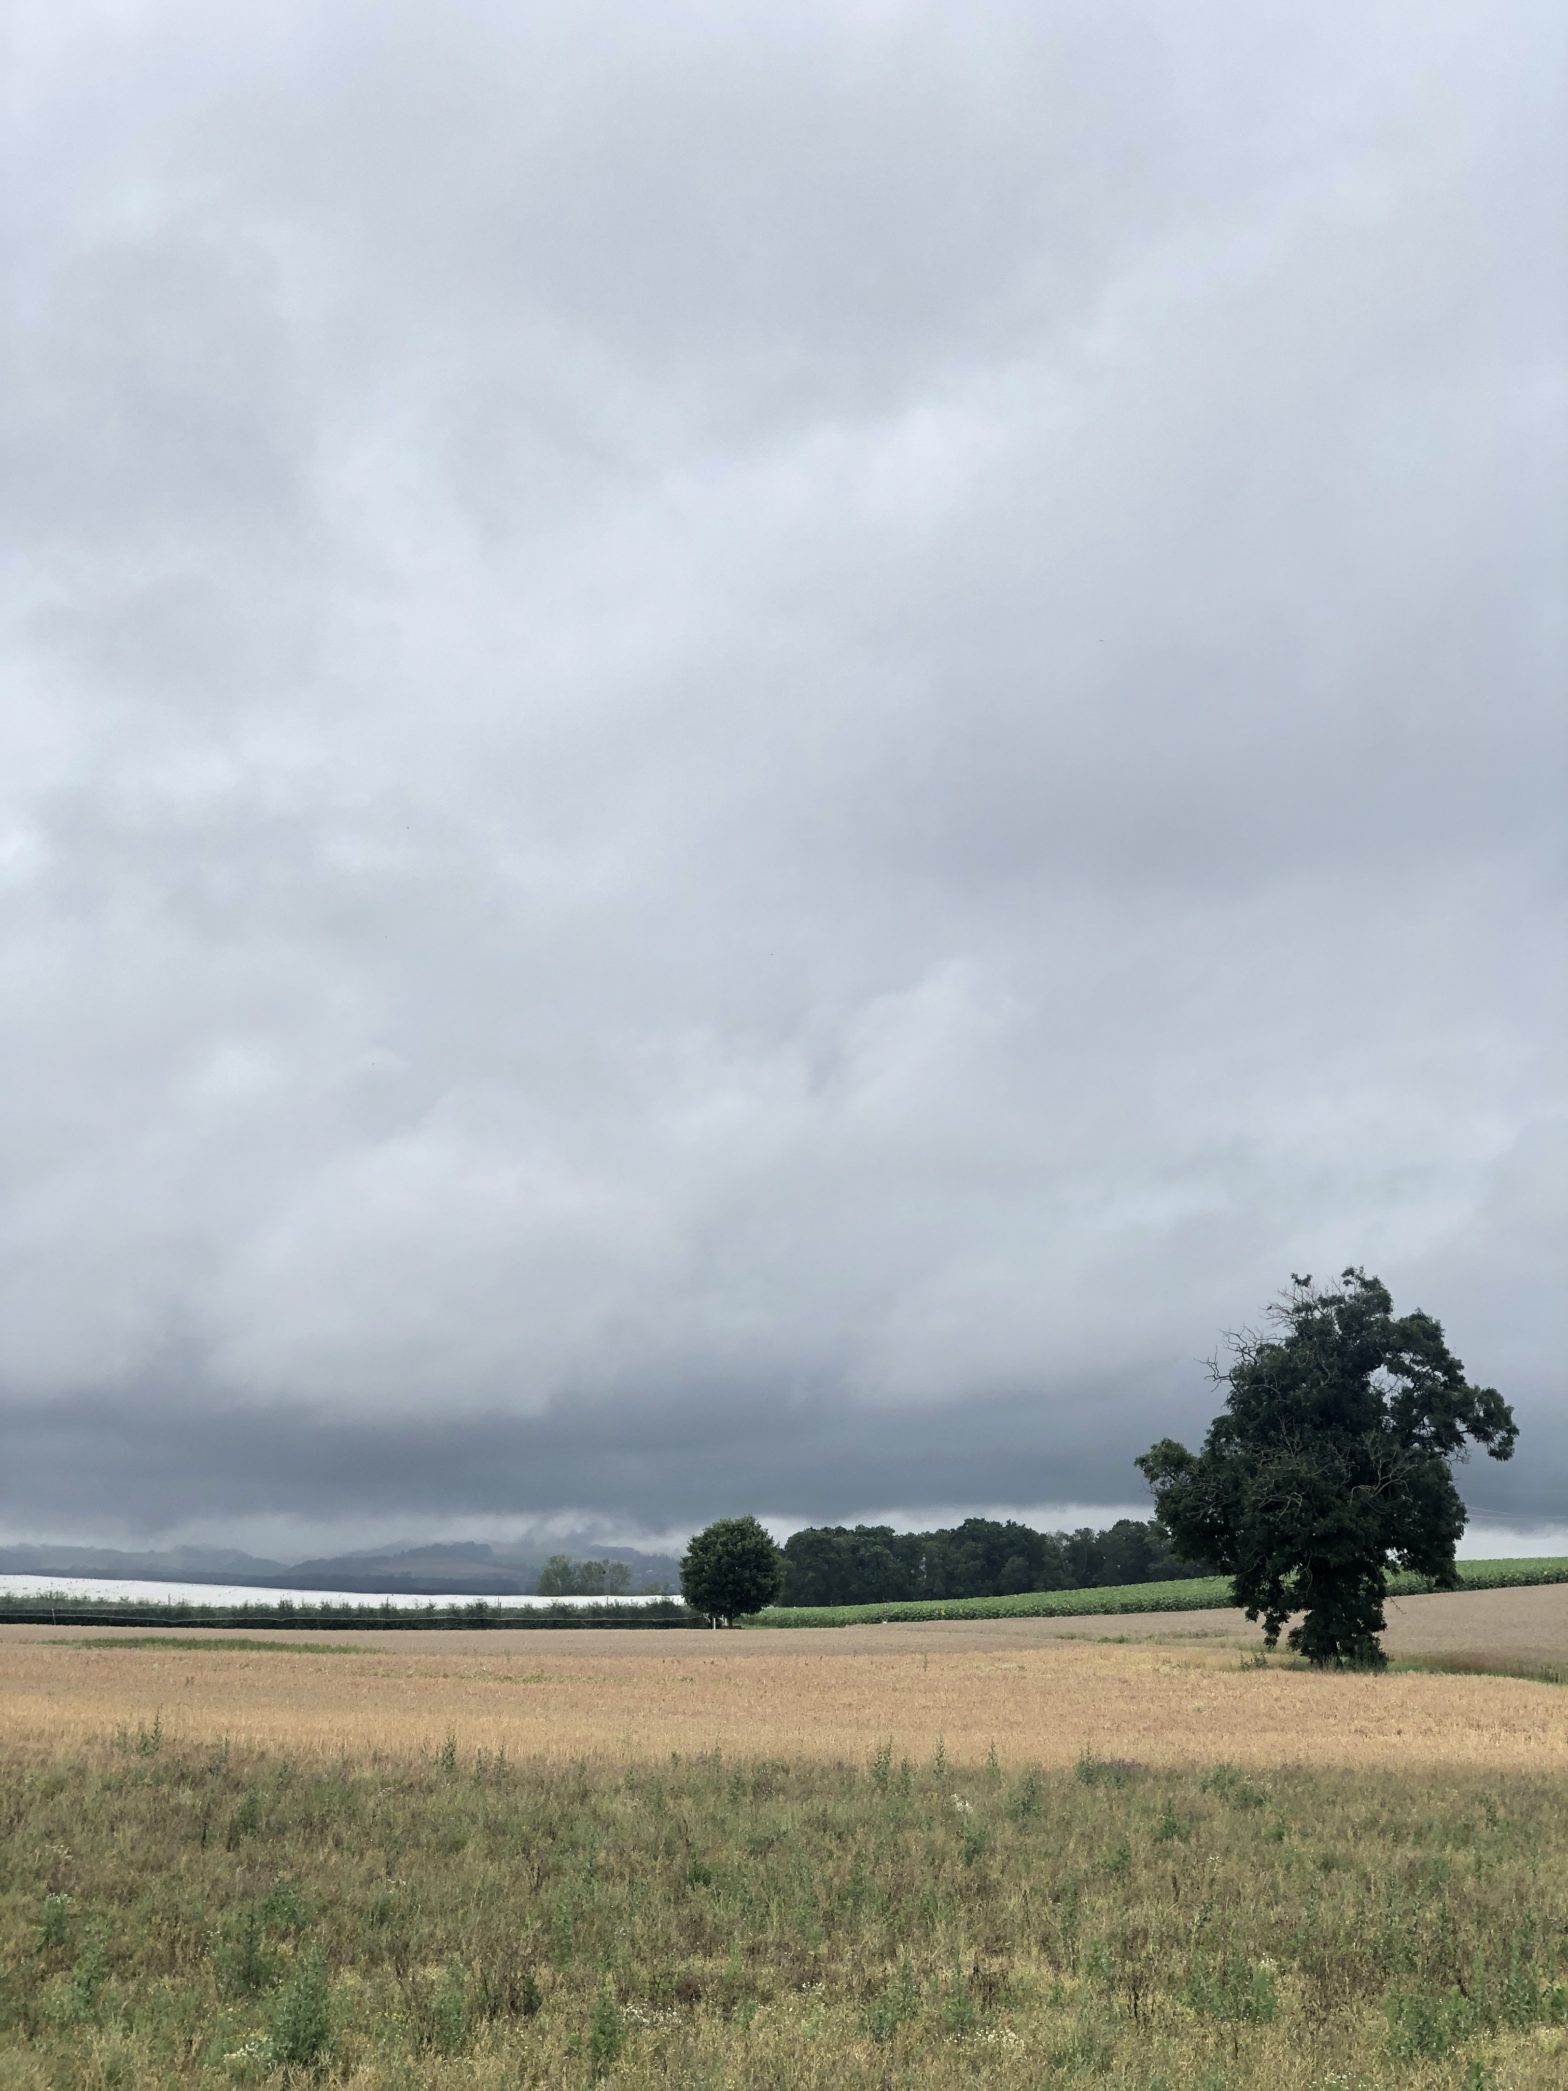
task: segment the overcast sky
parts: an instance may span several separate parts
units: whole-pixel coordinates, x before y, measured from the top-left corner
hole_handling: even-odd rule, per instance
[[[1568,1516],[1564,916],[1568,12],[1539,4],[1006,4],[308,0],[5,0],[4,618],[0,649],[0,1537],[331,1542],[511,1528],[552,1513],[634,1536],[749,1508],[787,1524],[899,1509],[1137,1505],[1133,1456],[1161,1434],[1199,1435],[1216,1403],[1201,1361],[1298,1271],[1366,1263],[1517,1405],[1520,1456],[1460,1477],[1475,1513],[1519,1527]]]

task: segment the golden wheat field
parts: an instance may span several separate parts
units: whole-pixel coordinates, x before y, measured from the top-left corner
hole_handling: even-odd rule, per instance
[[[864,1760],[885,1741],[921,1756],[941,1746],[952,1761],[1070,1765],[1088,1752],[1174,1769],[1224,1760],[1247,1766],[1568,1771],[1568,1691],[1507,1675],[1323,1675],[1287,1665],[1246,1667],[1257,1638],[1234,1613],[1142,1619],[1013,1620],[715,1634],[692,1631],[256,1633],[256,1648],[195,1631],[153,1639],[98,1629],[0,1628],[0,1743],[27,1752],[80,1747],[157,1721],[171,1742],[219,1737],[294,1750],[418,1755],[454,1736],[460,1746],[534,1758],[642,1761],[717,1747],[727,1755]],[[1560,1587],[1407,1599],[1392,1615],[1390,1653],[1498,1662],[1568,1657],[1568,1589]]]
[[[356,2091],[578,2091],[604,2081],[634,2091],[1036,2090],[1044,2082],[1140,2091],[1552,2091],[1568,2080],[1567,1687],[1508,1674],[1329,1674],[1257,1659],[1257,1636],[1233,1613],[717,1633],[633,1630],[284,1632],[0,1628],[0,2091],[285,2091],[308,2080]],[[1406,1600],[1392,1616],[1395,1659],[1552,1666],[1568,1655],[1568,1592],[1558,1587]]]

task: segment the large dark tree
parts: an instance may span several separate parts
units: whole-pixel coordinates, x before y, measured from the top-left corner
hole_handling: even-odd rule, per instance
[[[1450,1468],[1472,1439],[1498,1460],[1511,1456],[1517,1435],[1511,1409],[1494,1389],[1469,1385],[1436,1320],[1420,1311],[1395,1319],[1388,1289],[1358,1268],[1349,1268],[1332,1287],[1299,1276],[1269,1314],[1276,1333],[1232,1336],[1230,1364],[1210,1368],[1228,1396],[1198,1455],[1169,1439],[1136,1461],[1153,1488],[1159,1518],[1184,1554],[1204,1557],[1233,1577],[1235,1598],[1274,1648],[1287,1617],[1305,1613],[1288,1644],[1317,1664],[1381,1666],[1387,1567],[1394,1564],[1455,1587],[1455,1547],[1467,1520]]]
[[[716,1521],[693,1537],[680,1564],[681,1591],[689,1606],[716,1624],[758,1612],[777,1599],[782,1576],[782,1559],[779,1548],[756,1518],[750,1515]]]

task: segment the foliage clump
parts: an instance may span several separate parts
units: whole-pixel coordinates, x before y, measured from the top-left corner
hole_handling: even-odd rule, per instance
[[[715,1521],[693,1537],[681,1562],[681,1592],[689,1606],[714,1624],[731,1625],[735,1619],[759,1612],[778,1597],[782,1576],[781,1552],[760,1522],[751,1515]]]
[[[1420,1310],[1396,1319],[1388,1289],[1354,1266],[1332,1287],[1298,1276],[1269,1315],[1278,1334],[1233,1336],[1231,1364],[1211,1368],[1228,1395],[1198,1454],[1167,1438],[1137,1460],[1154,1491],[1158,1516],[1183,1551],[1214,1562],[1232,1578],[1235,1601],[1262,1624],[1271,1649],[1290,1615],[1304,1613],[1288,1645],[1316,1664],[1380,1668],[1389,1563],[1453,1589],[1459,1581],[1454,1551],[1467,1519],[1450,1467],[1472,1440],[1498,1460],[1511,1457],[1517,1434],[1511,1410],[1496,1390],[1469,1384],[1437,1321]]]
[[[784,1544],[782,1604],[793,1607],[980,1599],[1202,1578],[1210,1566],[1180,1559],[1157,1522],[1121,1518],[1106,1529],[1043,1532],[1016,1521],[972,1516],[953,1527],[900,1532],[887,1525],[807,1526],[792,1533]]]
[[[535,1585],[537,1594],[563,1598],[587,1595],[620,1595],[629,1592],[631,1585],[631,1569],[626,1563],[608,1558],[579,1561],[559,1552],[548,1559],[539,1572]]]

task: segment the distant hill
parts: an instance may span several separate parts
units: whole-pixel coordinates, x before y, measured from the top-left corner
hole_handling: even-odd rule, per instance
[[[0,1547],[0,1574],[52,1574],[98,1578],[272,1583],[289,1573],[285,1564],[232,1549],[183,1546],[166,1550],[132,1551],[68,1544],[19,1544]]]
[[[500,1597],[532,1594],[544,1562],[555,1552],[576,1559],[611,1559],[628,1565],[633,1593],[659,1585],[678,1586],[679,1566],[676,1556],[599,1543],[587,1535],[573,1535],[569,1540],[540,1543],[431,1542],[370,1549],[288,1563],[220,1547],[183,1546],[142,1552],[64,1544],[22,1544],[0,1547],[0,1573],[216,1583],[373,1594]]]

